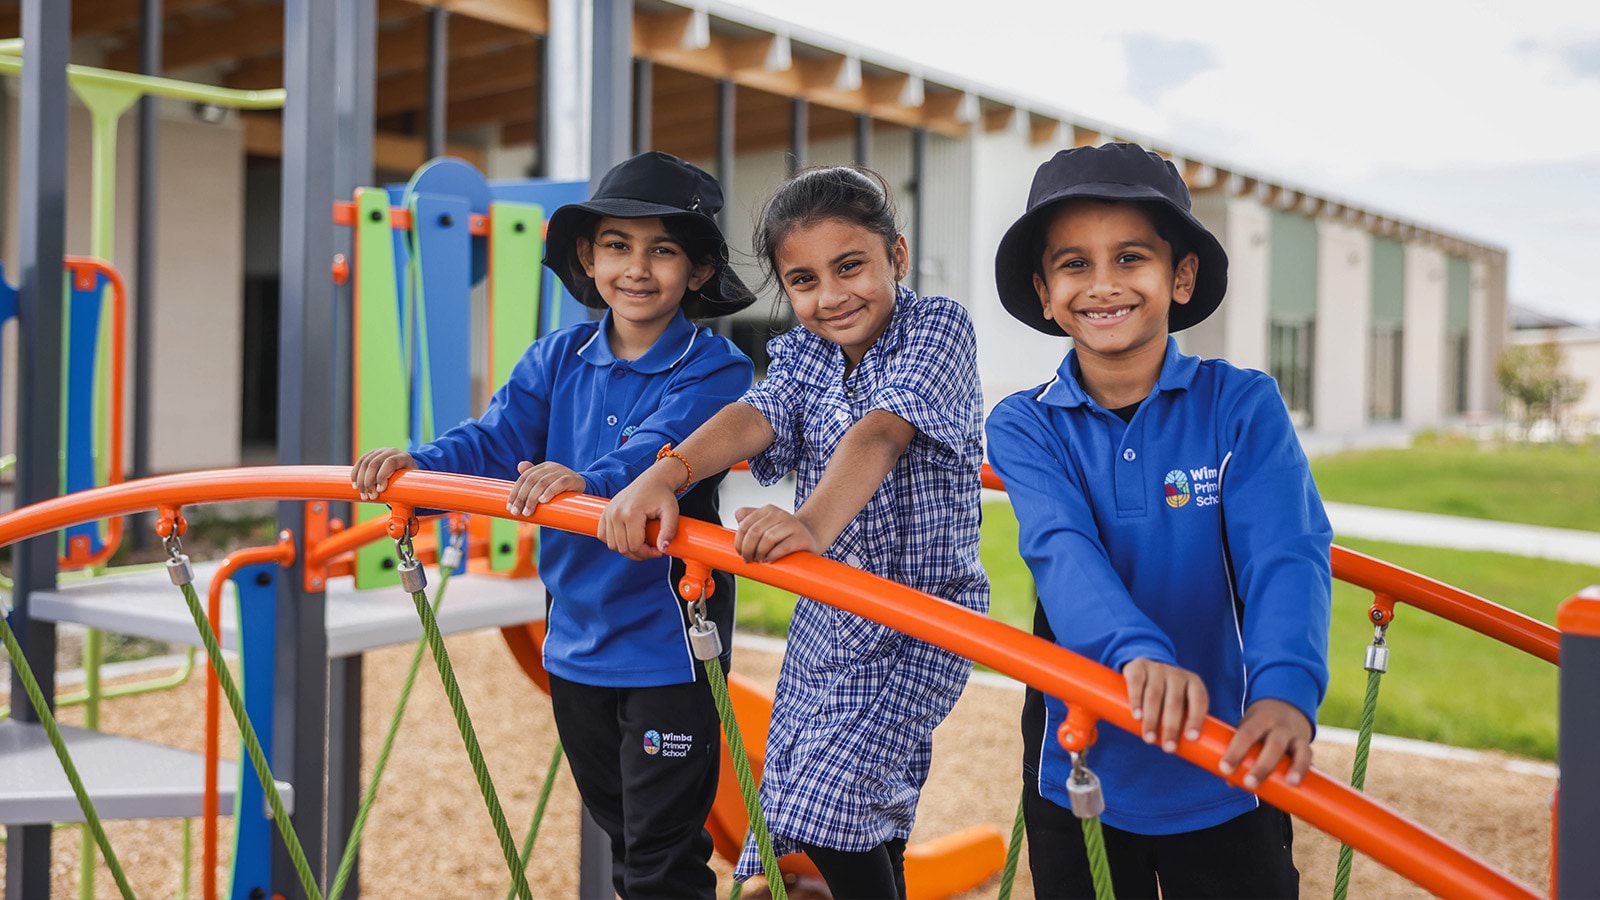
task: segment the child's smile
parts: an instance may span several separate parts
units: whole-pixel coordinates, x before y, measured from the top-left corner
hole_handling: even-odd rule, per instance
[[[1081,356],[1120,359],[1147,350],[1164,351],[1167,334],[1167,315],[1172,303],[1187,303],[1191,295],[1198,262],[1192,254],[1174,266],[1169,243],[1158,235],[1149,216],[1136,204],[1080,201],[1063,204],[1049,222],[1041,255],[1041,273],[1035,273],[1034,281],[1044,315],[1073,337]]]
[[[782,286],[800,322],[807,330],[841,347],[850,365],[856,365],[889,325],[895,308],[898,281],[903,273],[908,254],[903,236],[892,248],[886,248],[884,239],[868,229],[840,219],[828,219],[797,229],[778,247],[776,263]]]

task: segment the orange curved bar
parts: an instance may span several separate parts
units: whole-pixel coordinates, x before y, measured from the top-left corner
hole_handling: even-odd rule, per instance
[[[108,484],[116,484],[124,481],[123,444],[125,406],[126,334],[126,287],[121,275],[110,263],[96,258],[69,256],[64,258],[64,265],[74,278],[87,278],[90,288],[96,275],[105,274],[111,287],[111,344],[110,383],[107,397],[110,410],[108,460]],[[99,552],[80,556],[69,551],[61,560],[63,568],[91,568],[106,564],[120,546],[124,525],[121,517],[113,517],[107,524],[106,540]]]
[[[1334,544],[1331,550],[1332,577],[1407,604],[1495,639],[1559,666],[1559,631],[1550,625],[1467,592],[1411,571]],[[1004,491],[1004,484],[988,463],[982,465],[982,487]]]
[[[1389,597],[1463,626],[1557,665],[1560,660],[1559,631],[1550,625],[1467,592],[1411,571],[1334,544],[1331,551],[1332,570],[1335,578]]]
[[[1126,685],[1118,673],[1049,642],[942,599],[812,554],[795,554],[770,564],[746,563],[733,548],[731,531],[709,524],[685,519],[668,549],[674,555],[820,600],[979,662],[1045,692],[1084,706],[1099,719],[1136,734],[1137,726],[1126,703]],[[1284,760],[1256,793],[1269,802],[1335,837],[1440,896],[1534,897],[1538,894],[1392,810],[1313,770],[1298,787],[1288,785]],[[145,479],[52,499],[0,516],[0,546],[46,533],[79,521],[126,514],[156,506],[251,500],[357,500],[345,466],[285,466],[205,471]],[[511,518],[592,536],[607,500],[569,493],[537,508],[530,516],[508,516],[504,503],[509,481],[409,470],[393,478],[383,498],[390,503],[457,510],[476,516]],[[1198,741],[1180,741],[1178,755],[1221,778],[1217,766],[1235,730],[1214,717],[1208,718]],[[1240,786],[1254,755],[1225,780]]]
[[[338,531],[307,549],[305,559],[307,566],[322,566],[343,553],[352,551],[378,540],[389,537],[387,530],[390,519],[387,515],[380,515],[350,527]],[[418,518],[420,522],[428,522],[442,517],[437,514]]]
[[[219,794],[217,786],[220,754],[220,687],[214,670],[208,665],[205,704],[205,780],[203,792],[203,867],[202,889],[204,900],[216,900],[217,890]],[[285,566],[293,564],[296,546],[286,533],[275,546],[239,550],[227,556],[209,584],[207,614],[213,633],[220,644],[221,639],[222,599],[223,586],[241,569],[248,566],[274,562]]]

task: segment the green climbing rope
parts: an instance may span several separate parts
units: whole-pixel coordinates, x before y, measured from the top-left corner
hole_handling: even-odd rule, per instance
[[[426,639],[418,638],[385,738],[350,831],[331,887],[328,893],[328,900],[338,900],[344,892],[353,872],[364,830],[390,757],[394,748],[400,727],[409,702],[427,645]],[[443,602],[452,572],[450,568],[441,566],[440,581],[433,603],[435,616]]]
[[[997,896],[997,900],[1010,900],[1016,875],[1019,868],[1021,849],[1025,833],[1025,803],[1027,792],[1025,788],[1018,803]]]
[[[547,771],[530,824],[519,855],[519,871],[526,871],[555,782],[560,770],[560,764],[564,754],[563,744],[558,740],[555,745]],[[506,900],[512,900],[513,892],[508,890]]]
[[[1085,843],[1095,891],[1096,900],[1114,900],[1114,892],[1109,864],[1104,842],[1102,827],[1099,816],[1081,819]]]
[[[69,753],[54,716],[14,633],[5,615],[0,615],[0,637],[14,669],[22,682],[24,690],[56,754],[106,864],[113,876],[124,900],[134,900],[134,895],[120,864],[111,847],[103,826]]]
[[[420,590],[411,594],[422,624],[424,636],[431,650],[481,792],[487,808],[506,863],[511,870],[514,893],[522,900],[531,900],[529,885],[519,863],[518,851],[514,843],[501,805],[446,650],[438,624],[424,591]]]
[[[263,790],[275,825],[287,849],[304,893],[314,900],[322,900],[322,895],[268,765],[258,737],[246,712],[241,694],[223,657],[222,649],[209,623],[193,583],[184,583],[180,588],[202,640],[210,664],[240,732],[240,738]]]
[[[719,659],[704,660],[704,666],[729,746],[740,788],[767,882],[769,892],[773,900],[787,900],[786,888],[765,822],[758,791],[751,770],[749,759],[732,705],[725,676]]]
[[[1351,785],[1359,791],[1364,789],[1369,752],[1374,728],[1382,671],[1369,670],[1366,690],[1355,755]],[[1335,900],[1343,900],[1347,897],[1353,862],[1353,850],[1348,844],[1341,844],[1338,860],[1334,893]]]

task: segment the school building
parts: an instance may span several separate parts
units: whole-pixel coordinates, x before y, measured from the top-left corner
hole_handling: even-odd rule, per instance
[[[1199,216],[1220,236],[1231,258],[1229,297],[1216,316],[1179,339],[1184,349],[1274,374],[1308,444],[1326,447],[1383,439],[1499,412],[1493,367],[1508,335],[1505,251],[1393,211],[1376,209],[1076,115],[1070,88],[1049,105],[714,0],[326,0],[339,7],[339,40],[352,49],[340,77],[339,187],[405,181],[412,169],[437,152],[464,156],[494,178],[580,179],[637,149],[654,148],[678,154],[719,175],[729,195],[724,225],[736,250],[746,254],[760,201],[796,165],[861,162],[881,171],[895,190],[914,255],[912,286],[966,303],[976,323],[986,402],[1046,380],[1068,346],[1010,320],[994,296],[993,252],[1003,231],[1022,210],[1034,168],[1061,147],[1134,139],[1172,158],[1190,183]],[[145,354],[149,371],[130,379],[130,440],[145,439],[144,469],[161,472],[268,460],[275,433],[279,196],[283,125],[279,115],[170,102],[160,107],[151,165],[142,168],[137,113],[122,119],[113,261],[133,286],[141,263],[152,268],[150,296],[131,296],[130,325],[144,304],[149,325],[135,331],[132,354]],[[74,0],[72,62],[257,90],[283,84],[283,6],[272,0],[162,0],[159,21],[141,23],[141,0]],[[16,261],[18,81],[8,76],[0,93],[0,253]],[[70,117],[68,253],[85,253],[89,244],[89,114],[75,99]],[[784,311],[761,302],[723,327],[760,363],[770,327]],[[155,196],[154,228],[140,229],[137,199],[141,178]],[[15,408],[6,402],[0,421],[0,454],[16,447]],[[14,328],[8,328],[0,384],[16,385]],[[18,34],[17,6],[0,7],[0,38]]]

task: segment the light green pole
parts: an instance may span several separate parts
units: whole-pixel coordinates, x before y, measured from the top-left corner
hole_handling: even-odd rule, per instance
[[[230,89],[70,64],[67,68],[68,81],[91,115],[91,256],[109,263],[113,261],[116,193],[117,138],[119,118],[143,96],[163,97],[241,109],[282,108],[286,93],[281,89],[251,91]],[[100,677],[104,643],[103,631],[88,629],[82,658],[85,675],[85,727],[97,731],[102,694]],[[97,357],[95,408],[97,462],[98,482],[109,483],[109,454],[106,450],[107,435],[103,428],[112,399],[108,395],[109,379],[99,376],[110,368],[109,342],[101,342]],[[93,837],[86,828],[81,835],[79,891],[80,900],[93,900],[96,851]],[[0,73],[19,74],[22,68],[22,41],[18,39],[0,40]],[[109,304],[102,304],[100,328],[104,335],[111,313]],[[70,284],[64,301],[70,305]],[[187,676],[190,666],[186,665],[182,675]]]

